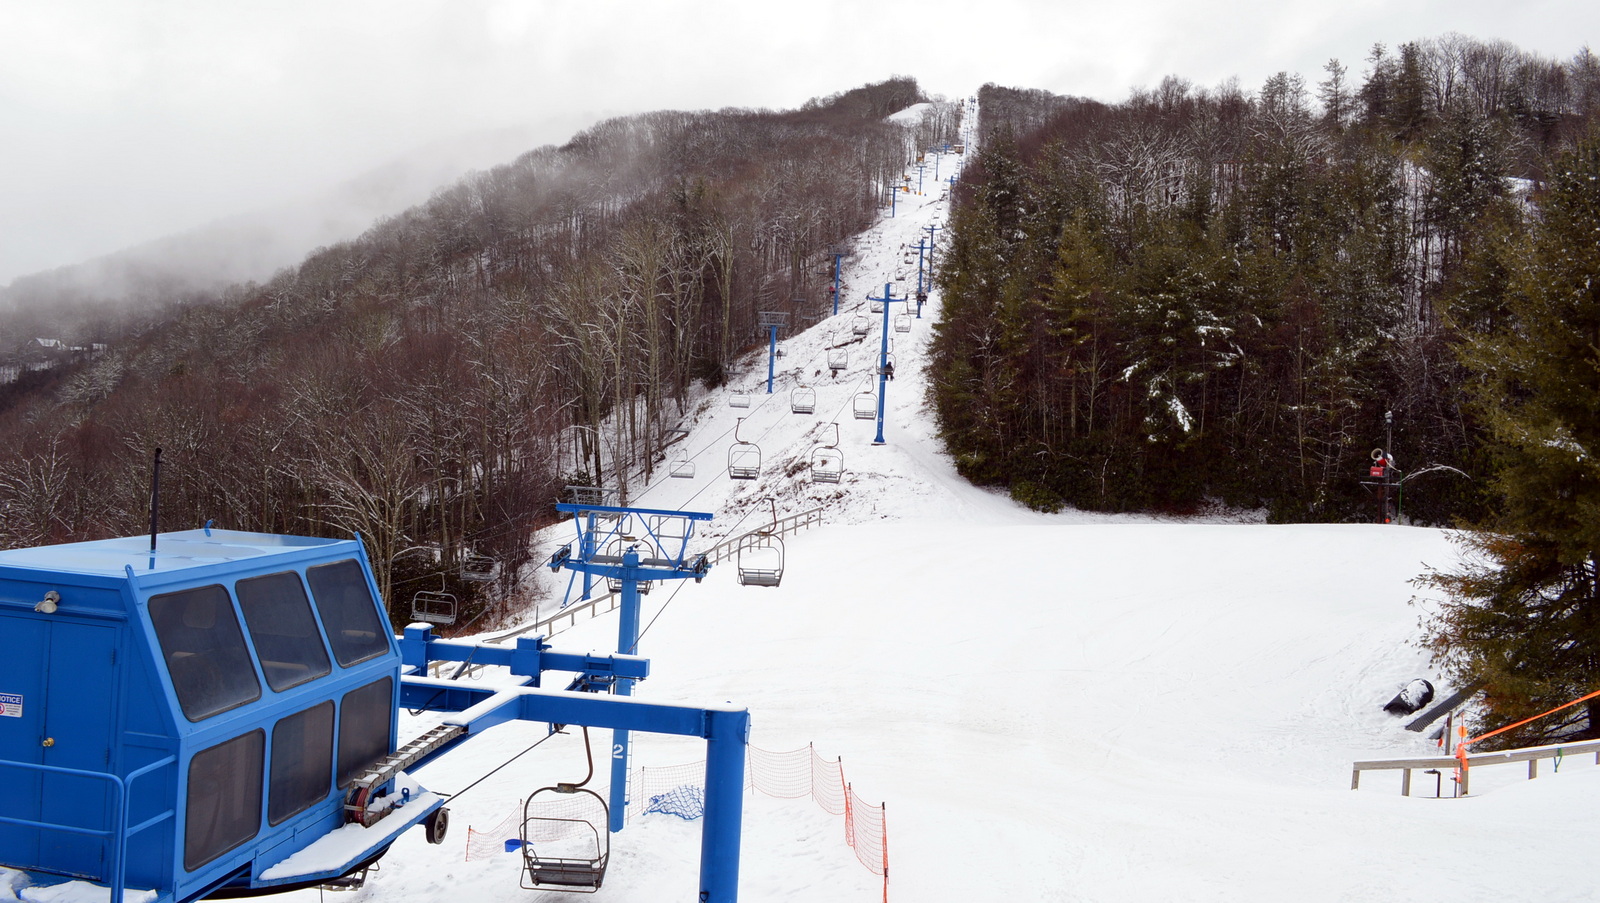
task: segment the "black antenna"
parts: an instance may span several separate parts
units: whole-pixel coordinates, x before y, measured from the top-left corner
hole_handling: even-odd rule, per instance
[[[150,501],[150,549],[152,553],[156,551],[159,519],[159,496],[161,461],[161,448],[155,448]]]

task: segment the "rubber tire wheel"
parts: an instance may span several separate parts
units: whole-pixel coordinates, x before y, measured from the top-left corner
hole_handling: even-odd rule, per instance
[[[443,843],[447,834],[449,822],[449,810],[441,807],[426,818],[425,823],[425,835],[428,843],[436,845]]]

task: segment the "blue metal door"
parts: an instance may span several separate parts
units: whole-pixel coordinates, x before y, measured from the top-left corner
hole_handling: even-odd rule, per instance
[[[45,765],[102,773],[112,772],[111,741],[115,725],[115,701],[119,689],[114,666],[117,631],[108,626],[56,621],[52,626],[44,716],[43,761]],[[42,778],[41,821],[92,829],[114,827],[114,793],[106,780],[48,773]],[[41,841],[40,867],[50,871],[108,880],[104,872],[109,859],[106,839],[63,832],[46,832]]]
[[[17,762],[38,765],[43,761],[44,713],[43,683],[49,646],[49,622],[33,618],[0,615],[0,635],[5,637],[10,654],[0,655],[0,763]],[[37,821],[40,809],[41,780],[38,771],[0,764],[0,816]],[[32,866],[38,855],[38,833],[36,829],[0,823],[0,865]]]
[[[117,630],[107,626],[0,615],[0,635],[6,636],[9,654],[0,657],[0,760],[104,773],[111,772],[111,750],[118,685],[113,667]],[[0,765],[0,815],[50,824],[100,830],[111,828],[113,794],[107,780]],[[104,837],[0,824],[0,864],[104,880],[107,847]]]

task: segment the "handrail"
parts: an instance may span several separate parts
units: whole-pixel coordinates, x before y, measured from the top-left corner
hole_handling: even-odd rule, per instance
[[[1529,763],[1528,774],[1529,779],[1537,778],[1539,759],[1563,757],[1569,754],[1595,753],[1596,764],[1600,766],[1600,740],[1573,743],[1554,744],[1470,755],[1464,759],[1472,767],[1524,761]],[[1357,761],[1353,763],[1351,789],[1358,790],[1361,771],[1402,770],[1402,795],[1410,796],[1411,770],[1416,769],[1459,769],[1463,759],[1453,756],[1426,757]],[[1460,796],[1469,794],[1468,769],[1460,769]]]
[[[134,781],[160,768],[177,762],[176,755],[169,755],[133,771],[126,778],[110,773],[0,759],[0,767],[13,767],[47,773],[55,773],[106,781],[111,784],[114,791],[114,825],[104,829],[81,828],[76,826],[0,816],[0,823],[85,835],[106,837],[112,841],[110,892],[109,903],[123,903],[126,880],[124,865],[128,838],[168,818],[175,817],[175,809],[168,809],[132,828],[128,828],[128,788]]]

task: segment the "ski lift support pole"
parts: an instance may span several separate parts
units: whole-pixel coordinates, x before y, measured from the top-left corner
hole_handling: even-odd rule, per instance
[[[918,176],[918,192],[919,196],[922,195],[923,189],[923,177],[926,166],[925,162],[917,162]]]
[[[920,320],[923,300],[925,296],[924,277],[924,250],[932,250],[927,238],[919,238],[918,248],[918,265],[917,302],[917,316]]]
[[[876,446],[886,444],[884,433],[886,384],[888,379],[887,367],[888,343],[888,336],[890,324],[889,313],[891,303],[903,303],[909,300],[905,297],[895,298],[892,294],[892,282],[886,282],[883,298],[875,298],[869,296],[869,301],[883,301],[883,319],[881,331],[880,364],[878,370],[879,380],[876,436],[872,444]]]
[[[843,254],[836,252],[832,255],[834,264],[833,271],[833,316],[839,315],[840,291],[840,264]]]
[[[769,370],[767,384],[767,394],[772,394],[774,390],[776,343],[779,328],[788,326],[788,314],[783,312],[758,312],[760,326],[769,330]]]
[[[581,558],[558,557],[552,560],[552,569],[563,567],[620,581],[622,589],[617,653],[637,656],[640,626],[640,581],[703,578],[710,566],[703,555],[691,557],[686,553],[694,522],[712,520],[712,513],[557,503],[557,512],[574,515],[584,536],[580,542]],[[630,760],[630,730],[618,727],[613,732],[610,808],[610,832],[621,832],[626,821],[628,767]],[[637,545],[630,545],[620,556],[597,554],[601,544],[594,536],[597,514],[616,515],[618,526],[635,520],[649,541],[650,558],[641,558]],[[678,548],[669,550],[649,524],[649,517],[686,519],[683,535],[670,537],[678,541]],[[613,695],[631,696],[634,678],[618,676],[612,686]],[[658,548],[662,557],[654,557]],[[582,529],[586,519],[588,530]]]

